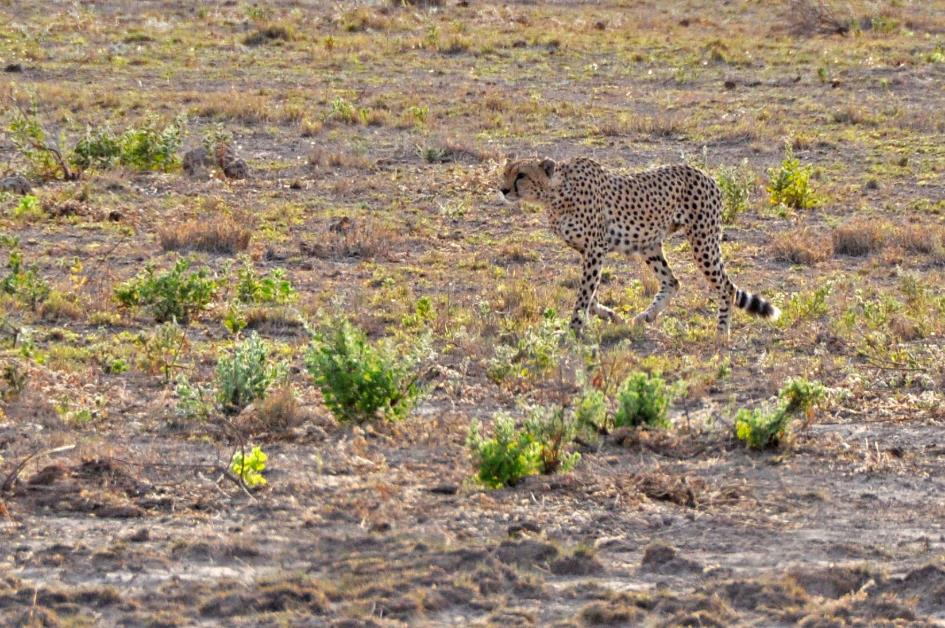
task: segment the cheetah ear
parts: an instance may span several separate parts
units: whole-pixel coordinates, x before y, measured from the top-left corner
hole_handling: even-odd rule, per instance
[[[513,163],[516,159],[516,156],[514,152],[510,152],[506,154],[505,159],[507,164]]]
[[[554,160],[545,158],[540,162],[540,166],[546,175],[550,179],[553,175],[556,168],[556,163]]]

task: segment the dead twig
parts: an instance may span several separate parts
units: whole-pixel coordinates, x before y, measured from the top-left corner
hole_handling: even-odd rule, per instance
[[[28,455],[15,465],[5,479],[4,483],[0,487],[0,492],[10,492],[13,488],[17,480],[19,475],[28,462],[35,458],[39,458],[73,449],[77,446],[75,444],[71,444],[47,450],[38,450]]]

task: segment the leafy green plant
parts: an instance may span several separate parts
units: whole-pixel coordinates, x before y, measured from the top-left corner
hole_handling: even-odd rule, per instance
[[[128,128],[118,140],[120,148],[119,161],[122,165],[141,171],[155,170],[170,171],[178,166],[180,160],[178,153],[181,147],[184,122],[182,117],[160,129],[155,119],[150,118],[141,126]]]
[[[248,338],[234,346],[231,352],[226,353],[218,359],[216,374],[217,401],[225,414],[236,414],[254,401],[264,397],[271,386],[285,378],[287,371],[287,364],[280,362],[271,363],[267,344],[253,331]]]
[[[147,265],[141,274],[117,286],[114,291],[117,301],[127,307],[142,306],[149,310],[157,322],[164,322],[174,320],[186,325],[191,316],[205,308],[213,298],[217,288],[216,282],[208,276],[208,272],[204,269],[188,272],[191,264],[189,260],[180,257],[171,270],[157,273],[152,265]]]
[[[177,397],[177,403],[175,409],[177,416],[187,419],[200,420],[207,420],[215,409],[214,397],[212,388],[198,384],[191,383],[185,375],[181,374],[177,378],[175,390]]]
[[[28,194],[20,198],[19,202],[13,209],[12,214],[15,219],[37,219],[42,218],[45,214],[36,196]]]
[[[345,319],[337,319],[325,330],[315,334],[312,345],[305,358],[306,367],[321,391],[327,406],[340,421],[363,421],[378,418],[397,420],[404,418],[422,393],[418,382],[419,376],[420,351],[415,350],[409,354],[401,355],[390,344],[380,343],[376,345],[369,342],[364,333]]]
[[[658,428],[665,428],[671,426],[667,414],[668,408],[671,398],[671,393],[661,376],[657,374],[649,374],[642,372],[634,372],[626,378],[619,389],[617,395],[617,408],[614,418],[614,426],[619,427],[625,426],[629,427],[646,426]]]
[[[237,270],[236,296],[238,301],[245,304],[284,304],[292,301],[297,297],[296,292],[287,278],[284,269],[277,268],[263,275],[257,274],[249,257],[244,257],[243,267]]]
[[[784,440],[790,423],[791,416],[783,406],[773,410],[756,408],[752,409],[743,408],[738,411],[735,421],[736,437],[750,448],[759,450],[778,447]]]
[[[8,273],[0,283],[2,291],[15,297],[22,303],[34,311],[46,300],[50,293],[50,287],[46,280],[39,274],[34,265],[28,267],[24,265],[21,253],[17,248],[10,252],[7,264]]]
[[[538,324],[529,327],[521,334],[513,345],[501,344],[496,347],[494,356],[487,365],[487,375],[495,382],[499,383],[514,376],[525,378],[534,375],[542,375],[548,373],[557,365],[561,352],[561,344],[567,333],[567,328],[557,317],[554,311],[548,310]]]
[[[813,169],[809,166],[802,166],[799,159],[795,157],[791,145],[787,144],[785,148],[785,157],[778,168],[773,168],[768,170],[769,182],[768,191],[772,205],[781,205],[795,209],[806,209],[816,206],[817,200],[810,185],[810,178]]]
[[[477,470],[477,479],[485,485],[494,488],[513,485],[525,477],[539,473],[542,467],[542,447],[528,431],[516,429],[514,420],[508,415],[500,414],[495,417],[492,438],[487,439],[482,436],[480,423],[476,420],[471,424],[467,438],[467,447],[471,450]]]
[[[48,134],[39,118],[35,99],[27,110],[22,109],[14,99],[10,98],[10,119],[7,130],[14,147],[23,157],[27,163],[32,175],[42,180],[50,180],[60,178],[67,180],[75,180],[78,176],[69,167],[58,145],[48,138]]]
[[[524,429],[539,445],[540,449],[541,469],[542,473],[551,474],[560,471],[565,473],[571,470],[580,459],[580,454],[576,452],[569,452],[568,448],[577,434],[578,426],[574,413],[568,412],[561,406],[551,407],[539,406],[532,409],[531,415],[525,421]]]
[[[737,216],[748,209],[752,190],[756,178],[755,174],[750,168],[746,159],[737,167],[722,166],[719,170],[716,178],[723,195],[723,202],[722,219],[725,224],[733,224]]]
[[[169,385],[174,371],[183,368],[179,358],[188,348],[188,340],[185,332],[174,319],[160,324],[145,341],[142,356],[146,370],[159,372],[163,376],[164,384]]]
[[[73,148],[70,157],[70,162],[78,168],[84,170],[91,168],[107,169],[115,165],[119,160],[121,153],[121,143],[107,124],[94,129],[90,125],[86,127],[85,135],[79,140]]]
[[[736,438],[751,448],[759,450],[775,448],[783,444],[788,436],[792,419],[802,413],[810,420],[814,407],[826,398],[826,389],[820,382],[808,380],[804,378],[795,378],[787,381],[779,392],[780,404],[774,409],[740,409],[736,416],[735,423]]]
[[[365,124],[370,113],[368,109],[364,108],[359,108],[342,97],[336,97],[330,104],[330,111],[327,117],[330,120],[337,120],[352,125]]]
[[[779,392],[779,396],[785,403],[785,411],[793,415],[804,413],[809,417],[815,406],[823,402],[826,397],[826,389],[821,382],[800,377],[788,380]]]
[[[605,394],[599,390],[591,388],[584,391],[574,404],[575,421],[580,430],[594,438],[599,434],[607,432],[610,426],[610,421],[607,410],[607,400]]]
[[[233,474],[240,478],[245,485],[250,488],[255,488],[260,486],[264,486],[268,483],[262,473],[266,468],[266,464],[268,457],[259,446],[253,446],[249,454],[247,454],[241,449],[234,452],[231,462],[230,469]]]
[[[402,317],[401,324],[406,328],[418,328],[423,326],[433,319],[434,315],[432,300],[428,297],[424,296],[419,298],[415,303],[413,312],[407,314]]]

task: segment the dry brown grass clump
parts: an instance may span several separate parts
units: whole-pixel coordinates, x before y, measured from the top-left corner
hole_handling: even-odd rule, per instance
[[[290,29],[284,26],[276,24],[271,24],[261,27],[244,37],[243,43],[248,46],[257,46],[269,43],[290,41],[295,37]]]
[[[828,0],[790,0],[786,16],[791,24],[790,31],[798,35],[829,34],[845,34],[849,32],[853,22],[853,17],[849,10],[849,4],[844,11],[839,7],[839,3]]]
[[[886,244],[889,236],[889,225],[874,219],[860,218],[855,218],[834,229],[832,235],[833,251],[835,255],[842,255],[858,257],[869,255],[881,251]]]
[[[182,224],[165,227],[159,231],[159,238],[161,246],[164,251],[200,251],[212,253],[222,253],[233,254],[247,249],[251,238],[251,232],[228,216],[218,216],[202,220],[191,220]]]
[[[315,147],[309,155],[308,162],[310,166],[317,169],[326,168],[367,168],[371,165],[370,161],[365,155],[361,154],[331,150],[321,147]]]
[[[289,385],[274,390],[256,405],[255,422],[258,428],[274,433],[280,433],[299,425],[304,421],[305,416],[301,409],[294,393]]]
[[[400,248],[403,238],[399,232],[393,228],[371,220],[358,219],[345,216],[333,221],[327,228],[326,233],[320,235],[319,240],[314,243],[301,242],[299,246],[303,255],[311,255],[321,259],[339,259],[348,258],[371,259],[393,259],[393,249]]]
[[[898,229],[894,236],[895,242],[909,253],[931,256],[935,261],[945,261],[945,228],[941,225],[921,225],[911,224]]]
[[[813,265],[828,259],[833,252],[831,241],[824,236],[813,233],[809,228],[803,228],[776,238],[769,246],[773,259],[794,264]]]

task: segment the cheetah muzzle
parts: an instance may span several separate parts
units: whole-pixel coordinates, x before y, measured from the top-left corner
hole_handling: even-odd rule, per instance
[[[636,324],[653,322],[678,290],[679,284],[664,257],[662,243],[670,234],[681,230],[688,238],[696,262],[715,291],[718,302],[718,333],[728,338],[732,305],[757,316],[774,320],[780,315],[779,310],[765,299],[737,288],[727,276],[720,256],[722,195],[715,181],[698,169],[687,165],[666,166],[624,176],[607,170],[594,160],[579,157],[559,164],[549,158],[519,159],[509,159],[503,170],[500,192],[508,202],[527,200],[542,204],[548,212],[552,230],[583,257],[583,272],[571,326],[579,334],[589,313],[614,321],[620,321],[613,311],[597,302],[603,260],[608,253],[615,250],[629,254],[641,254],[660,282],[660,289],[649,307],[633,319]]]

